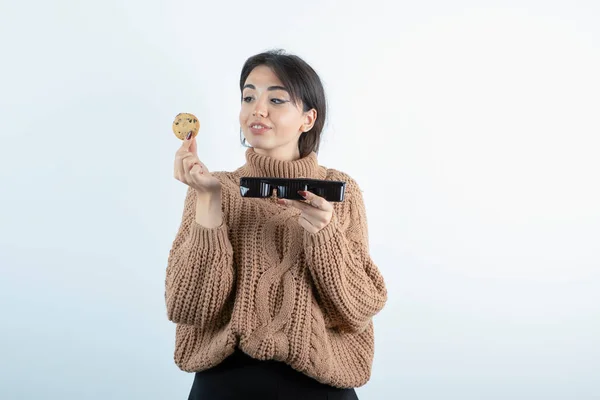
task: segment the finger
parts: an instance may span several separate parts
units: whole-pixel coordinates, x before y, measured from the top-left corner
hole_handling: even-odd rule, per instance
[[[330,212],[321,210],[315,207],[309,205],[301,201],[290,200],[286,199],[278,199],[278,203],[283,205],[287,205],[295,207],[301,210],[304,218],[308,220],[311,224],[317,228],[324,226],[329,222],[330,218],[329,216]]]
[[[192,134],[193,136],[193,132],[191,131],[184,137],[183,142],[181,148],[185,149],[189,151],[191,145],[193,141]]]
[[[192,177],[195,175],[202,175],[204,174],[204,170],[201,164],[197,163],[198,164],[193,164],[189,171],[190,176]]]
[[[189,155],[182,157],[181,162],[183,166],[183,169],[189,171],[195,164],[199,164],[202,168],[204,166],[203,165],[199,159],[198,158],[198,157],[190,153],[187,154]]]
[[[185,166],[184,169],[184,183],[188,184],[188,185],[193,181],[192,172],[194,170],[195,166],[194,165],[191,169],[187,166]]]
[[[197,161],[193,162],[192,162],[190,166],[188,168],[190,172],[191,172],[193,168],[197,166],[198,168],[198,173],[199,171],[202,175],[205,171],[205,169],[201,162]]]
[[[186,183],[188,183],[188,184],[192,182],[194,176],[203,175],[204,173],[202,165],[198,160],[193,160],[187,162],[184,168],[185,174]]]
[[[304,229],[310,233],[314,233],[318,232],[318,229],[312,224],[302,215],[299,216],[298,222]]]
[[[181,163],[185,160],[187,160],[194,159],[198,161],[199,161],[198,157],[194,154],[188,151],[189,152],[180,153],[176,155],[176,159]]]
[[[175,171],[175,178],[179,180],[183,179],[185,176],[185,170],[191,167],[187,167],[190,163],[191,160],[197,159],[198,158],[191,153],[187,152],[188,153],[180,153],[176,155],[174,167]]]
[[[197,143],[195,137],[193,137],[189,140],[190,144],[188,149],[191,153],[196,154],[197,154]]]
[[[332,211],[334,206],[330,203],[322,197],[319,196],[311,192],[307,191],[299,191],[298,193],[305,198],[310,205],[321,210],[326,211]]]
[[[174,175],[176,179],[181,181],[184,177],[184,169],[183,160],[185,156],[182,156],[184,155],[178,153],[175,158],[174,163]]]
[[[199,166],[199,169],[200,173],[205,173],[202,171],[204,171],[201,163],[197,161],[190,165],[188,169],[191,171],[195,166]]]
[[[181,157],[189,154],[193,154],[195,153],[191,151],[196,149],[191,149],[192,143],[191,139],[190,141],[184,139],[179,149],[177,150],[176,155]]]
[[[282,204],[295,207],[308,214],[316,216],[325,215],[327,214],[327,211],[322,210],[304,201],[293,200],[287,199],[278,199],[278,203]]]
[[[284,205],[291,206],[299,209],[302,211],[309,212],[311,208],[312,210],[316,209],[303,201],[294,200],[286,199],[280,198],[282,199],[278,199],[278,203]]]
[[[185,152],[187,153],[181,153],[177,154],[175,158],[175,162],[181,165],[183,165],[183,162],[187,160],[189,161],[191,159],[197,159],[197,156],[189,152]]]

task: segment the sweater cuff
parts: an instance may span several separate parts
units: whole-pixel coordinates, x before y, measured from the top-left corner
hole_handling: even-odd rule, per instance
[[[336,236],[343,234],[340,230],[339,222],[336,214],[334,211],[331,221],[324,228],[319,231],[315,233],[311,233],[305,230],[304,232],[305,242],[308,246],[314,247],[321,246],[327,243]]]
[[[224,220],[220,226],[212,228],[205,227],[193,220],[190,229],[190,241],[193,247],[196,247],[212,249],[219,251],[225,251],[231,254],[233,253],[231,244],[228,235],[228,227]]]

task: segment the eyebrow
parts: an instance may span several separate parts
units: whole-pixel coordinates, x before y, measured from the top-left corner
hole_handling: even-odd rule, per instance
[[[271,86],[267,88],[267,90],[272,91],[277,90],[281,90],[285,91],[289,93],[289,90],[286,88],[282,86]],[[251,84],[248,84],[244,86],[243,89],[247,89],[246,88],[257,90],[255,86]]]

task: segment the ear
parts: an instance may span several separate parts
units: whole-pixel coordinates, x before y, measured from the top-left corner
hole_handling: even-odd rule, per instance
[[[304,113],[304,123],[301,128],[301,132],[306,132],[312,129],[317,118],[317,112],[314,108]]]

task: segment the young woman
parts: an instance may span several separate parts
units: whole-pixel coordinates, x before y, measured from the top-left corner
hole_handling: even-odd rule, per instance
[[[320,166],[316,157],[326,114],[326,102],[322,83],[313,69],[299,57],[278,50],[251,56],[243,66],[240,79],[241,109],[239,116],[243,145],[247,140],[246,163],[233,172],[210,172],[198,158],[195,138],[185,140],[175,157],[175,178],[188,185],[182,221],[169,254],[166,276],[166,303],[169,320],[176,322],[175,362],[183,371],[196,372],[189,399],[357,399],[354,388],[364,385],[370,377],[374,351],[374,333],[372,317],[382,309],[388,297],[384,280],[369,254],[366,214],[360,187],[351,177],[340,171]],[[305,201],[270,198],[245,198],[240,195],[239,180],[244,177],[307,178],[346,181],[345,201],[332,203],[310,192],[302,192]]]

